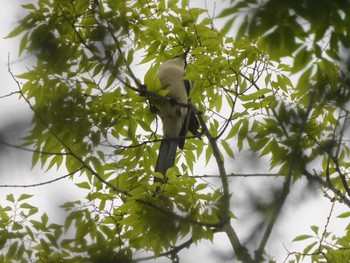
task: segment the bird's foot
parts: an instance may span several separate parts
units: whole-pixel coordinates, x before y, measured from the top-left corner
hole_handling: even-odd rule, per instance
[[[176,106],[179,101],[179,99],[175,97],[171,97],[169,101],[172,106]]]

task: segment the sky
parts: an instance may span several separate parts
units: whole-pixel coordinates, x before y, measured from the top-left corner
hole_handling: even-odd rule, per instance
[[[18,47],[19,39],[3,39],[16,25],[16,21],[23,15],[20,6],[24,1],[16,0],[3,0],[0,12],[0,102],[0,139],[4,140],[13,144],[20,144],[25,130],[30,127],[31,111],[23,100],[19,100],[17,95],[6,96],[19,90],[8,71],[8,58],[10,58],[10,68],[15,75],[25,71],[30,65],[30,61],[25,58],[18,58]],[[310,234],[309,226],[317,225],[322,229],[326,223],[329,212],[331,208],[331,203],[323,197],[321,192],[303,195],[310,190],[304,181],[298,181],[288,197],[286,205],[271,238],[270,242],[267,248],[271,255],[275,255],[277,262],[283,262],[287,254],[286,248],[291,252],[305,247],[305,244],[291,243],[292,239],[301,234]],[[40,206],[42,212],[47,212],[53,221],[62,223],[66,215],[58,206],[67,201],[73,201],[84,197],[84,193],[77,191],[73,184],[79,181],[76,177],[74,181],[67,179],[43,186],[32,188],[0,188],[0,204],[4,203],[7,194],[14,193],[18,196],[22,193],[29,193],[35,195],[32,201]],[[257,218],[257,214],[247,209],[249,197],[253,194],[259,194],[268,195],[273,187],[281,184],[281,180],[273,178],[245,178],[230,178],[232,193],[232,209],[239,220],[233,220],[232,223],[239,237],[245,237],[249,233]],[[19,184],[34,184],[53,179],[65,174],[64,170],[46,172],[38,167],[31,169],[31,153],[18,150],[0,145],[0,185]],[[218,255],[229,258],[231,249],[227,237],[223,234],[215,234],[214,245],[208,241],[203,242],[198,246],[185,250],[180,254],[181,262],[190,263],[195,258],[196,262],[211,263],[217,262]],[[241,173],[257,172],[257,167],[245,166],[235,166],[235,164],[250,163],[245,161],[251,156],[242,154],[237,156],[233,163],[227,167],[228,172]],[[345,222],[334,217],[342,212],[342,208],[337,205],[330,221],[329,229],[337,233],[343,233],[345,226]]]

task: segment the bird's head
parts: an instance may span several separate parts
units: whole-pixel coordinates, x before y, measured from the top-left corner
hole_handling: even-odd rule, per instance
[[[189,48],[181,55],[179,55],[170,60],[171,62],[176,64],[184,68],[186,67],[187,63],[187,56],[190,50],[190,48]]]

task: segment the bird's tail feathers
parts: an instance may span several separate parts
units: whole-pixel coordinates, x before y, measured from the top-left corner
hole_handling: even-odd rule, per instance
[[[167,170],[172,167],[174,166],[175,161],[178,142],[178,139],[166,139],[161,142],[161,144],[159,150],[158,157],[155,169],[155,172],[160,172],[163,176],[163,180],[159,178],[155,177],[153,181],[158,182],[164,183]]]

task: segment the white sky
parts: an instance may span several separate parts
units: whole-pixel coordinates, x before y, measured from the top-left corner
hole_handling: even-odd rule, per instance
[[[297,235],[310,233],[309,226],[318,225],[322,231],[332,204],[319,193],[305,199],[302,196],[302,191],[309,191],[305,187],[305,182],[299,181],[288,198],[287,203],[274,231],[267,249],[270,254],[275,256],[276,262],[283,262],[287,254],[283,245],[291,252],[305,247],[305,244],[291,243],[292,239]],[[28,61],[18,59],[18,39],[3,39],[15,25],[21,10],[19,6],[24,1],[16,0],[2,0],[0,12],[0,81],[0,97],[17,90],[16,84],[7,71],[7,62],[9,52],[11,61],[11,70],[16,74],[23,72],[28,65]],[[73,201],[84,196],[83,193],[77,191],[72,180],[65,179],[50,185],[32,188],[0,188],[0,203],[3,203],[8,193],[30,193],[35,194],[35,198],[29,200],[40,206],[42,212],[48,212],[50,220],[63,223],[64,213],[58,206],[67,201]],[[5,155],[0,153],[0,184],[31,184],[46,181],[64,175],[64,171],[46,173],[38,167],[31,171],[31,154],[14,149],[8,149]],[[280,180],[268,178],[230,178],[232,195],[233,211],[239,219],[231,222],[240,237],[245,237],[255,219],[255,214],[247,214],[245,206],[250,191],[259,193],[267,190],[269,185],[280,185]],[[181,262],[186,263],[194,262],[213,263],[221,256],[229,257],[231,249],[227,237],[223,234],[215,234],[214,245],[209,242],[203,242],[197,247],[192,246],[189,250],[185,250],[180,254]],[[18,95],[0,99],[0,133],[7,127],[16,123],[28,125],[32,114],[23,100],[18,100]],[[237,158],[227,168],[228,173],[257,172],[257,167],[245,167],[241,165],[245,163],[246,155],[236,154]],[[341,234],[344,230],[347,222],[334,218],[341,213],[342,208],[337,205],[330,222],[329,230]],[[21,142],[12,139],[11,143],[18,144]],[[215,171],[209,167],[206,172]],[[237,167],[243,168],[238,171]]]

